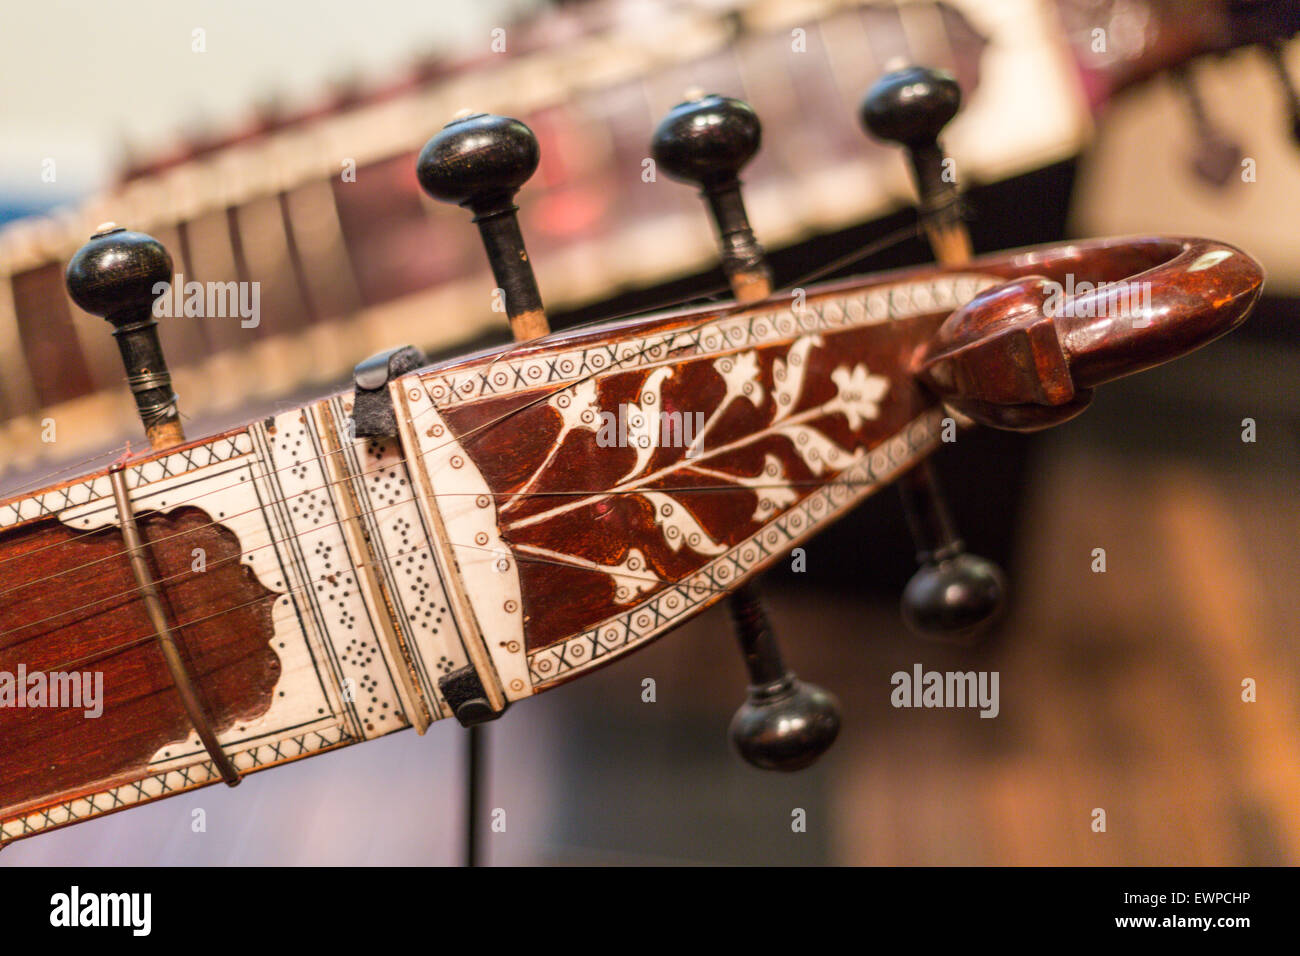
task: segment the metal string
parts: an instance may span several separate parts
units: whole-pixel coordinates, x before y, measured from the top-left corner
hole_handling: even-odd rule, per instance
[[[175,632],[266,601],[274,601],[309,589],[314,585],[328,581],[332,577],[337,577],[338,572],[332,572],[306,581],[302,584],[221,609],[207,615],[171,625],[171,630]],[[87,656],[42,667],[46,671],[75,669],[84,665],[151,642],[159,636],[156,631],[99,650]],[[478,551],[501,557],[508,557],[518,561],[572,568],[573,564],[541,556],[515,553],[507,550],[487,548],[477,545],[452,542],[452,547]],[[620,573],[620,577],[657,585],[666,583],[658,578]],[[700,582],[689,585],[695,590],[719,593],[725,593],[728,589]],[[368,560],[355,563],[356,568],[381,566],[379,561]],[[398,552],[394,556],[419,552],[419,548],[406,552]]]
[[[649,489],[677,494],[688,494],[805,487],[816,488],[842,487],[855,488],[870,485],[874,482],[833,479],[828,481],[814,480],[797,480],[759,484],[747,483],[742,486],[731,484],[699,485]],[[300,538],[305,532],[296,532],[206,564],[204,570],[196,571],[191,568],[157,579],[155,583],[160,584],[202,575],[212,568],[241,559],[259,551]],[[0,630],[0,638],[21,632],[44,623],[138,593],[142,589],[135,587],[4,630]],[[528,497],[634,496],[643,492],[635,489],[585,489],[530,493]],[[357,512],[357,517],[371,516],[387,509],[415,502],[402,500]],[[197,527],[184,532],[146,541],[147,547],[196,531]],[[506,557],[508,552],[452,542],[450,546],[478,550],[487,550]],[[439,492],[436,497],[468,496],[479,497],[483,492]],[[0,650],[13,648],[44,635],[36,634],[5,645]],[[390,553],[389,558],[402,557],[428,549],[422,547]],[[346,519],[340,519],[313,525],[312,531],[342,524]],[[656,578],[639,578],[619,571],[620,576],[655,583],[665,583]],[[68,570],[78,570],[108,559],[102,558]],[[501,498],[511,493],[488,491],[489,496]],[[561,561],[554,562],[567,567],[576,567]],[[112,530],[107,526],[94,534]],[[211,523],[199,527],[210,527]]]

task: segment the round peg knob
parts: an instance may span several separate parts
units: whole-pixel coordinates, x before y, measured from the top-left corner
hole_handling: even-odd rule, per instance
[[[961,104],[961,89],[955,78],[947,72],[912,65],[887,73],[868,91],[860,106],[860,119],[867,132],[878,139],[902,145],[907,153],[920,201],[919,207],[922,223],[938,261],[944,265],[960,265],[971,259],[971,241],[964,224],[956,178],[938,141],[942,129],[957,113]]]
[[[948,72],[917,66],[912,66],[888,73],[879,79],[866,94],[860,106],[860,119],[864,128],[875,138],[913,148],[935,144],[945,126],[954,118],[961,106],[961,89],[955,78]]]
[[[730,724],[729,735],[738,752],[749,763],[757,768],[790,772],[806,768],[832,745],[840,729],[839,705],[835,697],[818,686],[800,681],[791,673],[781,680],[765,685],[750,685],[746,702],[738,709]]]
[[[101,226],[71,260],[66,271],[66,284],[72,298],[84,311],[104,317],[114,326],[113,330],[139,414],[153,449],[164,449],[184,442],[184,436],[171,379],[158,336],[152,303],[171,284],[173,261],[163,245],[151,236],[108,223]]]
[[[498,287],[502,291],[515,339],[523,342],[549,333],[549,326],[518,222],[514,195],[536,170],[541,155],[534,133],[520,120],[495,115],[472,113],[451,121],[423,147],[417,161],[417,177],[424,191],[433,198],[472,210]]]
[[[935,471],[928,459],[903,475],[897,482],[908,524],[916,545],[919,568],[905,587],[901,601],[903,620],[918,636],[959,643],[974,643],[984,626],[993,619],[1002,606],[1006,580],[999,567],[989,560],[966,552],[963,541],[957,534]]]
[[[510,199],[538,168],[540,155],[537,139],[529,127],[517,119],[489,114],[474,113],[452,120],[424,146],[417,160],[417,177],[426,193],[438,200],[471,208],[478,216],[495,211],[504,205],[514,207]]]
[[[715,95],[702,95],[675,106],[657,128],[652,139],[652,155],[656,164],[671,178],[699,186],[709,208],[719,239],[722,265],[738,302],[756,301],[768,297],[773,283],[765,255],[751,228],[740,190],[739,170],[755,155],[761,143],[761,125],[755,111],[742,100]]]
[[[158,297],[157,284],[170,282],[173,272],[172,258],[159,241],[145,234],[131,231],[112,223],[104,223],[74,256],[65,271],[68,290],[75,303],[88,313],[106,318],[116,326],[136,321],[141,313],[151,314],[153,301]]]
[[[761,124],[755,111],[746,103],[738,99],[714,95],[705,95],[675,106],[656,129],[652,141],[652,155],[657,166],[674,179],[699,185],[703,188],[726,185],[736,180],[739,172],[756,154],[761,144]]]
[[[979,556],[959,551],[949,557],[924,563],[906,585],[901,598],[902,615],[907,626],[923,637],[963,644],[974,643],[1002,606],[1005,589],[1004,577],[997,565]]]
[[[730,724],[730,738],[743,759],[759,769],[794,771],[809,766],[834,743],[840,728],[839,704],[833,695],[815,685],[803,682],[785,668],[772,630],[753,584],[745,584],[731,595],[729,606],[750,678],[747,699],[736,712]]]

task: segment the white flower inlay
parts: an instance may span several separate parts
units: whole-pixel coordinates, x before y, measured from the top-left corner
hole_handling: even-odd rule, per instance
[[[837,396],[826,404],[827,411],[842,412],[846,417],[851,428],[857,431],[865,420],[879,418],[879,403],[888,391],[889,383],[885,377],[871,375],[864,364],[858,364],[850,371],[846,365],[835,369],[830,376],[837,389]]]

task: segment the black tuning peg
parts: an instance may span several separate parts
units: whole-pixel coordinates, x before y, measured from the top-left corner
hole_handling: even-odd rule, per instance
[[[752,586],[746,583],[732,594],[729,605],[750,679],[747,700],[736,712],[730,726],[730,737],[741,756],[750,764],[761,769],[795,771],[809,766],[835,741],[840,728],[839,704],[834,696],[821,688],[801,681],[784,666],[771,626]]]
[[[860,103],[860,119],[864,127],[877,139],[905,146],[919,154],[919,168],[929,168],[942,162],[942,153],[937,141],[943,129],[959,112],[961,105],[961,89],[954,76],[946,71],[913,65],[886,73],[871,88]]]
[[[961,90],[955,78],[947,72],[918,66],[911,66],[885,74],[873,85],[860,104],[859,117],[865,130],[876,139],[902,146],[907,154],[920,200],[919,209],[923,223],[940,263],[969,260],[971,254],[969,237],[962,225],[962,211],[956,175],[938,140],[942,130],[955,116],[961,107]]]
[[[904,622],[920,636],[965,643],[973,642],[1002,607],[1006,578],[994,562],[965,552],[932,467],[928,461],[909,471],[898,483],[907,520],[916,546],[920,567],[904,590],[901,603]],[[861,124],[875,138],[901,145],[907,152],[920,200],[919,213],[937,262],[956,267],[970,261],[972,245],[964,221],[957,179],[938,140],[942,131],[961,108],[961,91],[956,79],[946,72],[914,66],[887,73],[869,90],[860,107]]]
[[[652,139],[652,154],[657,166],[673,179],[698,185],[710,211],[718,234],[723,268],[738,302],[759,301],[771,294],[772,278],[763,250],[753,234],[743,202],[739,172],[757,152],[761,142],[761,126],[755,111],[741,100],[713,95],[694,97],[674,107],[657,128]],[[729,597],[729,606],[750,678],[748,698],[733,718],[729,734],[742,757],[757,768],[793,771],[808,766],[834,741],[839,729],[838,705],[832,695],[815,686],[802,683],[785,668],[755,584],[746,584]]]
[[[738,301],[754,301],[767,297],[771,291],[771,275],[763,251],[750,226],[740,189],[739,171],[756,154],[761,142],[761,125],[754,109],[739,99],[706,94],[676,105],[659,125],[652,138],[652,155],[657,166],[673,179],[697,185],[706,200],[719,237],[723,267]]]
[[[957,643],[973,643],[1001,608],[1005,592],[1005,577],[997,565],[986,559],[965,552],[963,543],[957,534],[930,462],[925,461],[904,475],[899,482],[907,520],[917,548],[917,557],[920,567],[904,589],[901,602],[904,622],[920,636]]]
[[[72,299],[86,312],[106,318],[112,325],[137,409],[153,449],[165,449],[185,441],[175,395],[157,331],[157,323],[153,315],[153,304],[160,291],[159,285],[170,285],[173,271],[172,259],[162,244],[151,236],[108,223],[101,225],[73,257],[66,270],[66,284]]]
[[[417,160],[417,176],[423,189],[433,198],[467,208],[474,214],[497,286],[504,292],[505,305],[516,340],[524,341],[548,334],[549,326],[516,216],[515,193],[536,171],[541,153],[534,133],[520,120],[489,114],[471,114],[451,121],[425,145]]]

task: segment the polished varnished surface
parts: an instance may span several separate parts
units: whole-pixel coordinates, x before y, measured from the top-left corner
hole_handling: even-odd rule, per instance
[[[503,503],[532,480],[531,495],[520,498],[501,515],[507,541],[514,547],[528,546],[568,555],[607,568],[634,561],[632,576],[649,592],[690,575],[706,556],[742,542],[787,505],[812,493],[831,476],[801,455],[774,419],[778,410],[773,368],[789,364],[791,346],[788,341],[742,353],[754,361],[753,391],[741,401],[711,358],[681,363],[669,377],[657,376],[650,402],[642,399],[654,371],[632,371],[601,376],[591,397],[599,411],[614,413],[633,404],[650,416],[663,412],[717,419],[696,459],[686,458],[687,446],[653,448],[647,456],[634,447],[600,447],[597,430],[569,426],[560,410],[548,403],[530,404],[536,396],[484,401],[448,411],[448,422],[466,439],[466,447]],[[864,383],[872,375],[881,392],[877,416],[850,418],[830,410],[815,418],[817,432],[840,449],[870,448],[897,432],[929,405],[902,372],[928,324],[920,320],[828,335],[825,344],[806,349],[807,388],[788,411],[793,417],[836,400],[835,372],[860,367]],[[632,602],[606,571],[548,562],[524,562],[520,565],[529,648],[543,648],[608,617]],[[693,546],[666,535],[655,509],[676,500],[699,528]],[[507,425],[474,434],[474,429],[514,411]],[[644,488],[657,497],[628,493],[600,497],[601,490]],[[769,512],[762,502],[776,502],[782,484],[790,486],[789,498]],[[581,507],[570,507],[584,499],[574,492],[589,492],[594,500]]]
[[[794,338],[775,336],[772,344],[747,350],[737,342],[729,354],[754,366],[741,401],[740,378],[710,360],[683,359],[660,370],[608,371],[576,387],[527,389],[527,360],[541,376],[566,348],[603,341],[607,333],[588,332],[445,367],[439,373],[446,400],[461,398],[444,413],[498,499],[504,536],[513,548],[576,558],[588,568],[546,560],[520,563],[528,648],[546,647],[610,617],[629,602],[612,570],[632,568],[649,590],[681,579],[701,565],[703,556],[735,547],[775,514],[816,488],[815,466],[780,432],[784,414],[794,412],[847,454],[875,448],[935,401],[910,378],[914,359],[929,371],[969,324],[960,310],[936,333],[946,311],[804,337],[805,385],[779,413],[776,369],[793,367]],[[1071,362],[1088,384],[1147,367],[1160,355],[1172,357],[1222,335],[1245,318],[1258,293],[1262,277],[1257,264],[1238,251],[1209,242],[1155,239],[1097,241],[995,255],[970,263],[969,272],[1008,278],[1034,274],[1064,282],[1150,282],[1154,307],[1137,318],[1124,316],[1064,359],[1055,374],[1068,376]],[[687,460],[684,448],[653,448],[648,457],[631,447],[599,447],[597,416],[633,406],[640,410],[701,413],[711,430],[699,450],[725,449],[704,462]],[[1034,366],[1021,363],[1016,344],[995,353],[986,362],[996,383],[1029,381],[1039,391],[1021,396],[1009,385],[984,404],[1010,408],[1005,426],[1023,427],[1023,406],[1033,403],[1034,414],[1056,415],[1060,400],[1038,387]],[[983,318],[996,329],[1024,321],[1025,309],[1018,298],[985,292]],[[673,508],[673,502],[687,510],[686,528],[700,532],[694,549],[666,536],[656,505]],[[793,495],[771,514],[761,512],[764,495],[742,482],[788,484]],[[616,350],[642,346],[631,325],[612,337]],[[836,402],[836,389],[852,381],[857,409]],[[891,278],[902,280],[944,275],[942,270],[912,270]],[[1060,353],[1082,320],[1063,327]],[[691,318],[683,317],[659,327],[691,329]],[[507,372],[500,359],[517,354],[525,355]],[[494,398],[495,381],[518,396]],[[555,601],[555,594],[582,594],[582,601]],[[863,401],[861,389],[878,390],[874,400]],[[812,301],[812,308],[829,307],[829,298]],[[472,390],[467,396],[457,391],[456,380]],[[1125,343],[1116,350],[1108,336]]]
[[[1214,340],[1243,322],[1258,298],[1264,278],[1260,265],[1236,248],[1208,240],[1151,237],[1097,242],[1028,251],[988,268],[1015,281],[989,290],[952,315],[917,357],[916,368],[925,386],[979,423],[1026,431],[1061,423],[1084,410],[1096,386],[1170,360]]]

